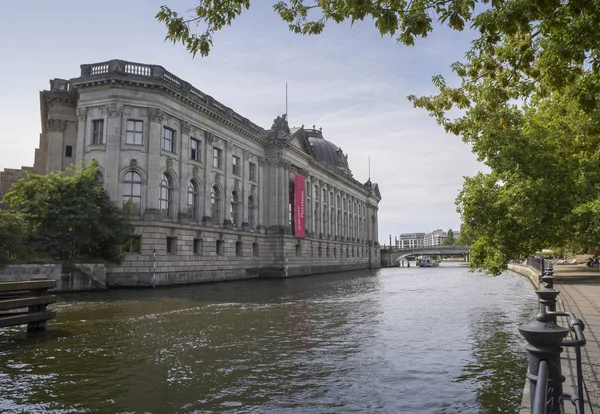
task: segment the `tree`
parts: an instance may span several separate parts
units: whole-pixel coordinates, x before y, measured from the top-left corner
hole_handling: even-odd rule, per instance
[[[11,187],[11,191],[4,196],[9,201],[12,211],[22,217],[25,228],[27,247],[32,251],[62,259],[89,258],[100,258],[110,261],[118,261],[120,257],[120,247],[127,237],[127,227],[120,210],[110,198],[106,191],[96,180],[97,162],[93,161],[80,171],[76,171],[72,168],[66,171],[54,172],[44,176],[31,174],[25,179],[21,179]]]
[[[456,204],[465,228],[460,234],[471,241],[471,266],[481,268],[492,274],[501,273],[511,259],[529,255],[547,246],[597,246],[600,240],[600,188],[598,178],[600,123],[599,111],[600,85],[600,1],[516,0],[493,1],[455,0],[382,0],[312,0],[309,5],[303,0],[278,1],[273,7],[294,33],[320,34],[328,22],[356,21],[371,18],[382,35],[395,36],[404,45],[413,45],[416,37],[426,37],[436,22],[457,31],[469,26],[478,34],[463,62],[456,62],[451,66],[459,81],[451,87],[441,75],[432,77],[439,94],[425,97],[408,96],[415,106],[426,109],[446,131],[461,137],[491,172],[466,179]],[[196,0],[198,5],[190,18],[183,18],[166,6],[162,7],[156,17],[166,25],[168,40],[183,43],[192,54],[208,55],[214,34],[230,23],[251,5],[249,0]],[[191,23],[204,25],[200,36],[192,32]]]
[[[454,234],[452,229],[449,229],[447,233],[447,235],[443,242],[443,245],[453,245],[457,242],[456,241],[454,237]]]
[[[25,223],[21,215],[11,210],[0,210],[0,264],[6,262],[15,260],[21,258],[25,255]]]

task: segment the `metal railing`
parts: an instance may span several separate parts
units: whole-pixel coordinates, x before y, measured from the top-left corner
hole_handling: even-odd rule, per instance
[[[524,336],[528,343],[527,349],[530,355],[529,360],[529,368],[527,376],[530,383],[530,405],[532,414],[562,414],[564,410],[564,398],[568,398],[575,407],[578,414],[584,414],[584,403],[581,355],[581,347],[585,346],[586,341],[583,334],[584,323],[571,312],[561,311],[556,310],[556,299],[560,292],[554,288],[553,268],[551,262],[538,258],[527,259],[527,265],[543,270],[541,278],[542,286],[536,293],[539,299],[539,312],[534,321],[520,327],[519,331]],[[563,393],[563,384],[564,378],[561,372],[561,357],[562,347],[574,347],[576,356],[577,389],[575,394]],[[569,317],[569,328],[564,327],[557,324],[557,317]],[[574,333],[575,339],[570,340],[566,339],[570,332]],[[538,267],[531,266],[538,263]]]

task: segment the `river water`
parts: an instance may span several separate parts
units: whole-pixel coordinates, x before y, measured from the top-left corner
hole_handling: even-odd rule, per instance
[[[253,280],[146,290],[124,290],[61,296],[55,308],[57,316],[43,336],[28,337],[21,326],[0,331],[0,413],[218,413],[517,413],[525,380],[527,355],[516,327],[532,318],[537,303],[528,279],[510,272],[494,278],[468,272],[464,264],[444,263],[439,268],[391,268],[276,280]]]

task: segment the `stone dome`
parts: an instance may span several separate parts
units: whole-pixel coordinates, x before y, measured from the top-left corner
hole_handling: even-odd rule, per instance
[[[322,162],[329,165],[347,170],[349,170],[347,159],[338,145],[324,139],[320,131],[316,130],[307,130],[308,140],[314,152],[317,159]]]

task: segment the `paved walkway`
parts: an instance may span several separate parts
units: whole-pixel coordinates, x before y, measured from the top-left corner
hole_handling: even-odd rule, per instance
[[[559,265],[554,267],[554,274],[556,278],[556,288],[561,292],[558,298],[560,307],[572,312],[585,323],[584,333],[587,344],[582,350],[582,366],[586,392],[585,399],[590,402],[586,407],[586,413],[600,414],[600,272],[596,269],[591,269],[584,265]],[[566,348],[563,357],[562,370],[566,378],[565,387],[565,392],[573,392],[576,374],[575,355],[573,348]],[[575,412],[570,402],[565,401],[565,412]],[[567,319],[561,318],[558,322],[565,327],[568,323]]]

